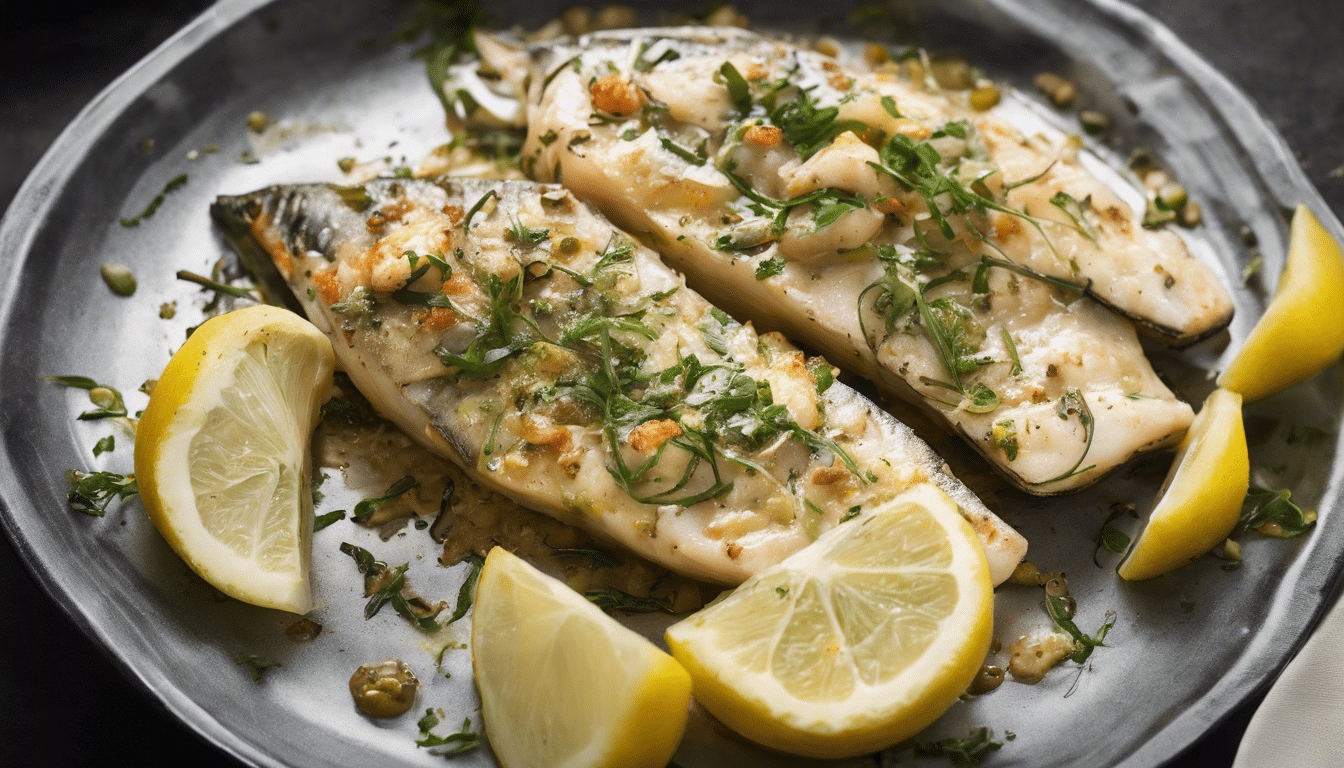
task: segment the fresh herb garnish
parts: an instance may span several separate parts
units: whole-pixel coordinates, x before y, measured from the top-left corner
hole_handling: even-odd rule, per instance
[[[407,475],[401,478],[391,485],[385,493],[381,496],[360,501],[356,506],[352,515],[352,520],[359,523],[365,522],[385,503],[400,496],[418,485],[418,481],[412,476]]]
[[[996,422],[991,433],[994,445],[1004,452],[1005,456],[1009,462],[1015,461],[1019,448],[1015,421],[1010,419]]]
[[[1085,442],[1083,451],[1076,462],[1070,469],[1058,476],[1042,482],[1042,485],[1060,481],[1095,468],[1095,464],[1084,468],[1079,468],[1090,451],[1094,435],[1094,418],[1085,398],[1080,391],[1075,388],[1069,388],[1064,396],[1060,400],[1056,410],[1059,417],[1064,420],[1068,420],[1072,415],[1077,415],[1085,433]]]
[[[993,731],[985,727],[971,728],[967,738],[962,739],[952,738],[926,742],[917,742],[912,746],[915,756],[947,757],[953,765],[964,766],[979,766],[995,752],[1002,748],[1004,743],[993,741]]]
[[[249,289],[228,285],[211,279],[187,270],[180,270],[176,272],[177,279],[197,284],[211,291],[237,298],[256,299]]]
[[[468,231],[472,219],[486,204],[489,200],[498,198],[497,192],[492,189],[483,194],[481,198],[476,201],[467,212],[464,217],[463,226],[464,231]]]
[[[1013,364],[1010,370],[1010,376],[1018,376],[1022,374],[1023,368],[1016,345],[1011,335],[1006,327],[1001,327],[1001,336],[1008,351]]]
[[[594,567],[603,568],[616,568],[622,566],[622,560],[610,552],[596,547],[594,543],[590,541],[586,546],[574,547],[559,547],[551,545],[546,540],[542,541],[558,555],[568,555],[582,558],[590,562]]]
[[[731,99],[738,113],[743,117],[749,115],[752,109],[753,103],[748,83],[731,62],[725,62],[720,68],[718,72],[729,93]]]
[[[1057,207],[1067,215],[1073,222],[1076,229],[1094,244],[1098,242],[1098,231],[1085,218],[1083,205],[1077,200],[1065,192],[1059,191],[1048,201]]]
[[[446,625],[450,625],[465,616],[472,606],[475,592],[475,587],[485,560],[476,554],[465,556],[464,561],[469,564],[469,570],[459,590],[454,610]]]
[[[707,156],[703,156],[697,152],[684,148],[668,138],[664,137],[659,139],[663,148],[690,164],[696,166],[702,166],[706,163]],[[704,144],[700,145],[703,149]]]
[[[1293,537],[1306,533],[1315,525],[1317,514],[1313,511],[1305,511],[1291,501],[1291,491],[1287,489],[1276,491],[1252,486],[1248,491],[1236,532],[1240,533],[1250,529],[1255,529],[1266,535],[1284,538]]]
[[[421,747],[430,748],[447,747],[447,749],[436,750],[435,754],[446,757],[450,757],[469,753],[478,749],[480,745],[478,733],[472,730],[472,724],[469,717],[465,718],[460,731],[443,736],[436,735],[431,732],[440,722],[433,709],[427,708],[424,716],[416,723],[422,737],[414,742]]]
[[[250,654],[240,653],[234,659],[236,664],[247,667],[250,670],[253,683],[258,683],[262,682],[264,673],[269,669],[281,666],[281,662]]]
[[[619,611],[630,613],[647,613],[656,611],[673,612],[671,597],[658,598],[634,596],[612,587],[600,590],[590,590],[585,593],[585,597],[604,611],[608,613]]]
[[[392,568],[382,561],[376,560],[369,551],[344,541],[339,548],[341,552],[352,557],[364,578],[365,594],[369,599],[365,605],[364,614],[366,620],[371,619],[387,604],[391,604],[396,612],[420,630],[426,632],[435,632],[443,628],[435,617],[447,607],[443,602],[431,605],[420,597],[406,594],[409,590],[405,576],[409,563]]]
[[[1116,621],[1116,615],[1111,610],[1107,612],[1103,623],[1093,636],[1085,635],[1073,622],[1074,609],[1070,600],[1047,593],[1046,598],[1047,613],[1058,628],[1070,636],[1075,644],[1075,650],[1066,657],[1077,663],[1082,664],[1088,659],[1096,647],[1103,646],[1105,637]]]
[[[1111,522],[1126,514],[1136,517],[1136,510],[1133,504],[1121,503],[1116,503],[1111,505],[1110,511],[1103,523],[1096,538],[1093,557],[1095,566],[1102,567],[1097,556],[1102,548],[1116,554],[1123,554],[1130,544],[1130,537],[1118,529],[1111,526]]]
[[[103,453],[115,450],[115,435],[108,435],[98,440],[95,444],[92,450],[94,457],[98,457]]]
[[[839,107],[818,108],[816,100],[811,96],[810,89],[798,89],[797,97],[779,104],[769,111],[769,117],[772,123],[783,131],[784,139],[795,149],[801,160],[807,160],[833,141],[837,136],[848,131],[861,135],[867,132],[868,126],[862,122],[851,120],[837,122]]]
[[[651,70],[661,63],[674,61],[680,58],[680,53],[672,48],[664,46],[661,53],[653,59],[646,59],[645,55],[652,46],[643,42],[633,64],[633,70],[640,72],[646,72]]]
[[[120,219],[121,226],[129,228],[136,227],[145,220],[153,216],[169,194],[175,191],[186,184],[188,180],[188,174],[182,174],[168,181],[163,189],[138,216],[129,219],[125,218]]]
[[[346,517],[346,510],[335,510],[330,512],[315,516],[313,531],[316,532],[321,530]]]
[[[523,248],[532,249],[549,238],[549,229],[536,229],[527,227],[515,219],[505,231],[505,236]]]
[[[112,472],[99,472],[87,473],[74,469],[67,471],[66,476],[72,487],[66,496],[71,511],[102,518],[112,500],[123,500],[138,493],[138,488],[133,474],[123,475]]]
[[[775,256],[758,263],[755,269],[755,276],[757,280],[763,280],[769,277],[782,273],[788,263],[783,257]]]
[[[98,420],[106,418],[126,417],[128,412],[121,394],[117,389],[99,383],[87,377],[62,375],[43,377],[44,381],[59,384],[67,387],[81,389],[89,392],[89,399],[97,408],[79,414],[77,420]]]

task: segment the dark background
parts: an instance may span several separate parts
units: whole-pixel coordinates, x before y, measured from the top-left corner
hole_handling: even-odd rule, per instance
[[[196,768],[238,765],[166,714],[159,704],[127,681],[102,649],[84,637],[58,606],[40,590],[5,538],[0,537],[0,654],[7,671],[0,674],[0,764],[78,766],[189,764]],[[1337,215],[1344,212],[1344,17],[1333,2],[1302,0],[1130,0],[1163,22],[1247,92],[1284,136],[1313,181]],[[202,0],[0,2],[0,209],[6,208],[28,173],[60,131],[98,91],[210,5]],[[1173,766],[1231,766],[1237,743],[1255,703],[1226,719]]]

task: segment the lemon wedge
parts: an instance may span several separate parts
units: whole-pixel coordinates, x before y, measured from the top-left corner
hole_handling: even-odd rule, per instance
[[[331,389],[334,355],[328,339],[307,321],[287,310],[259,305],[217,316],[199,326],[172,358],[155,386],[138,426],[135,447],[135,470],[141,496],[151,519],[170,545],[201,577],[226,594],[256,605],[300,613],[310,610],[309,562],[312,521],[308,444],[324,395]]]
[[[488,555],[478,581],[472,629],[472,658],[488,739],[504,768],[661,768],[669,762],[683,734],[688,716],[691,682],[684,668],[646,639],[623,626],[561,582],[546,575],[502,548],[495,547]]]
[[[1309,209],[1300,204],[1293,215],[1286,265],[1274,297],[1241,349],[1218,380],[1219,386],[1240,393],[1247,402],[1254,401],[1312,377],[1344,354],[1344,277],[1344,252]]]
[[[840,758],[868,753],[908,738],[934,721],[965,691],[985,659],[991,638],[993,597],[985,554],[955,502],[936,487],[924,484],[827,531],[810,546],[749,579],[727,597],[667,629],[666,638],[674,656],[691,673],[696,700],[736,732],[766,747],[813,758]]]
[[[1221,388],[1214,391],[1205,401],[1178,449],[1174,463],[1158,495],[1158,501],[1144,529],[1118,569],[1120,576],[1127,580],[1142,580],[1166,573],[1200,556],[1225,540],[1237,524],[1249,481],[1249,459],[1241,412],[1242,395]]]

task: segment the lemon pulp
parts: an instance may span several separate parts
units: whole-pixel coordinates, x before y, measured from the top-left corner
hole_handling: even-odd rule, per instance
[[[810,757],[835,758],[864,754],[908,738],[936,720],[967,687],[986,657],[992,630],[992,591],[985,554],[955,503],[938,488],[919,486],[827,532],[809,547],[753,577],[727,597],[668,629],[666,636],[673,655],[691,672],[696,700],[731,728],[766,747]]]
[[[137,430],[134,464],[141,495],[151,519],[173,549],[200,575],[224,593],[253,604],[301,613],[312,608],[308,574],[312,523],[308,442],[324,395],[330,390],[335,358],[328,339],[309,322],[286,310],[260,305],[228,313],[205,321],[170,360],[152,393]]]

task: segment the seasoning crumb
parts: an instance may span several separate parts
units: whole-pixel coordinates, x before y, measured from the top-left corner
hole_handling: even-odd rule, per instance
[[[318,637],[322,630],[322,625],[310,619],[304,618],[299,618],[285,628],[285,634],[291,640],[298,642],[303,642],[310,641]]]
[[[171,319],[176,316],[177,306],[176,301],[162,303],[159,310],[159,317],[162,319]]]
[[[1076,96],[1076,86],[1070,81],[1065,79],[1054,73],[1044,72],[1037,75],[1034,81],[1036,88],[1050,99],[1053,104],[1058,107],[1067,107],[1072,104]]]
[[[344,173],[350,173],[357,161],[355,157],[348,156],[338,159],[337,164],[338,168]]]

